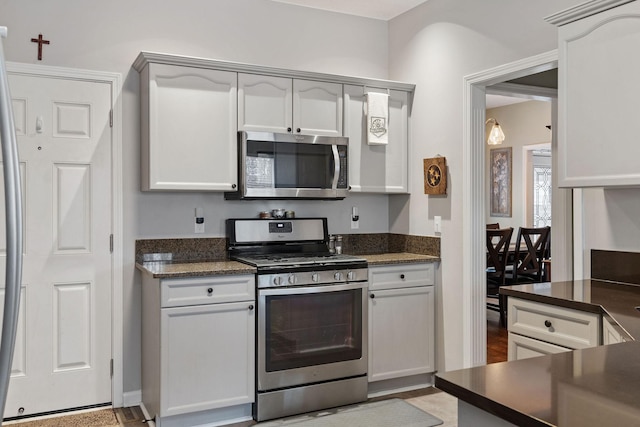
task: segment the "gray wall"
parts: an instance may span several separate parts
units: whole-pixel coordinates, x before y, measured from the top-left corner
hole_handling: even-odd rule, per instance
[[[463,319],[466,314],[460,311],[463,280],[461,253],[463,238],[462,186],[463,88],[463,77],[557,48],[557,29],[545,22],[544,17],[577,4],[580,0],[431,0],[389,22],[389,71],[391,79],[414,82],[417,86],[413,107],[412,148],[411,165],[413,172],[410,185],[419,189],[422,181],[422,159],[439,155],[446,156],[449,173],[448,197],[425,196],[421,191],[414,191],[408,201],[391,198],[390,212],[402,211],[410,224],[399,224],[413,234],[424,235],[433,234],[433,216],[442,216],[440,281],[437,291],[437,332],[438,370],[449,370],[463,367],[464,337]],[[484,217],[484,211],[475,213]]]

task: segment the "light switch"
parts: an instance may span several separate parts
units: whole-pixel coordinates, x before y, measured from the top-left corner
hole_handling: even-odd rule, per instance
[[[434,216],[434,232],[437,233],[441,233],[441,216]]]

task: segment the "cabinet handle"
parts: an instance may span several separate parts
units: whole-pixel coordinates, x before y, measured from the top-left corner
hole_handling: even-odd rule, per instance
[[[301,131],[301,128],[297,128],[296,131],[298,133],[302,132]]]
[[[401,274],[400,277],[401,279],[405,279],[405,275],[403,274]]]
[[[210,294],[214,293],[213,292],[213,287],[212,289],[211,287],[207,289],[207,293]]]
[[[249,305],[248,308],[251,312],[254,308],[254,305]]]
[[[287,132],[291,132],[292,130],[291,126],[290,128],[289,126],[287,129]]]
[[[374,299],[375,298],[375,294],[371,293],[370,296],[371,299]]]
[[[548,320],[545,320],[544,325],[548,328],[552,327],[552,322]]]

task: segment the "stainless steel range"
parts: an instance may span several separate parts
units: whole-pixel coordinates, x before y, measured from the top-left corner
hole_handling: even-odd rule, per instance
[[[327,218],[298,218],[294,219],[227,219],[230,258],[256,266],[257,302],[256,367],[257,391],[253,417],[259,421],[364,401],[367,397],[367,261],[359,257],[330,253],[328,247]]]

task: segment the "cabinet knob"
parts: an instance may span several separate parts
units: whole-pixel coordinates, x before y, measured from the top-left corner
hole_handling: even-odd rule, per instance
[[[254,309],[254,305],[249,305],[248,308],[249,311],[252,311]]]
[[[287,129],[287,132],[291,132],[292,130],[291,126],[290,128],[289,126]]]
[[[233,189],[234,189],[238,186],[236,184],[232,184],[231,187]]]
[[[401,279],[405,279],[405,275],[403,274],[401,274],[400,277]]]
[[[544,323],[545,327],[549,328],[552,327],[552,322],[548,320],[544,320],[546,321]]]
[[[301,128],[297,128],[296,131],[298,133],[302,132],[301,131]]]
[[[371,299],[374,299],[375,298],[375,294],[371,293],[370,296]]]
[[[210,294],[214,293],[213,292],[213,287],[212,289],[211,287],[207,289],[207,293]]]

